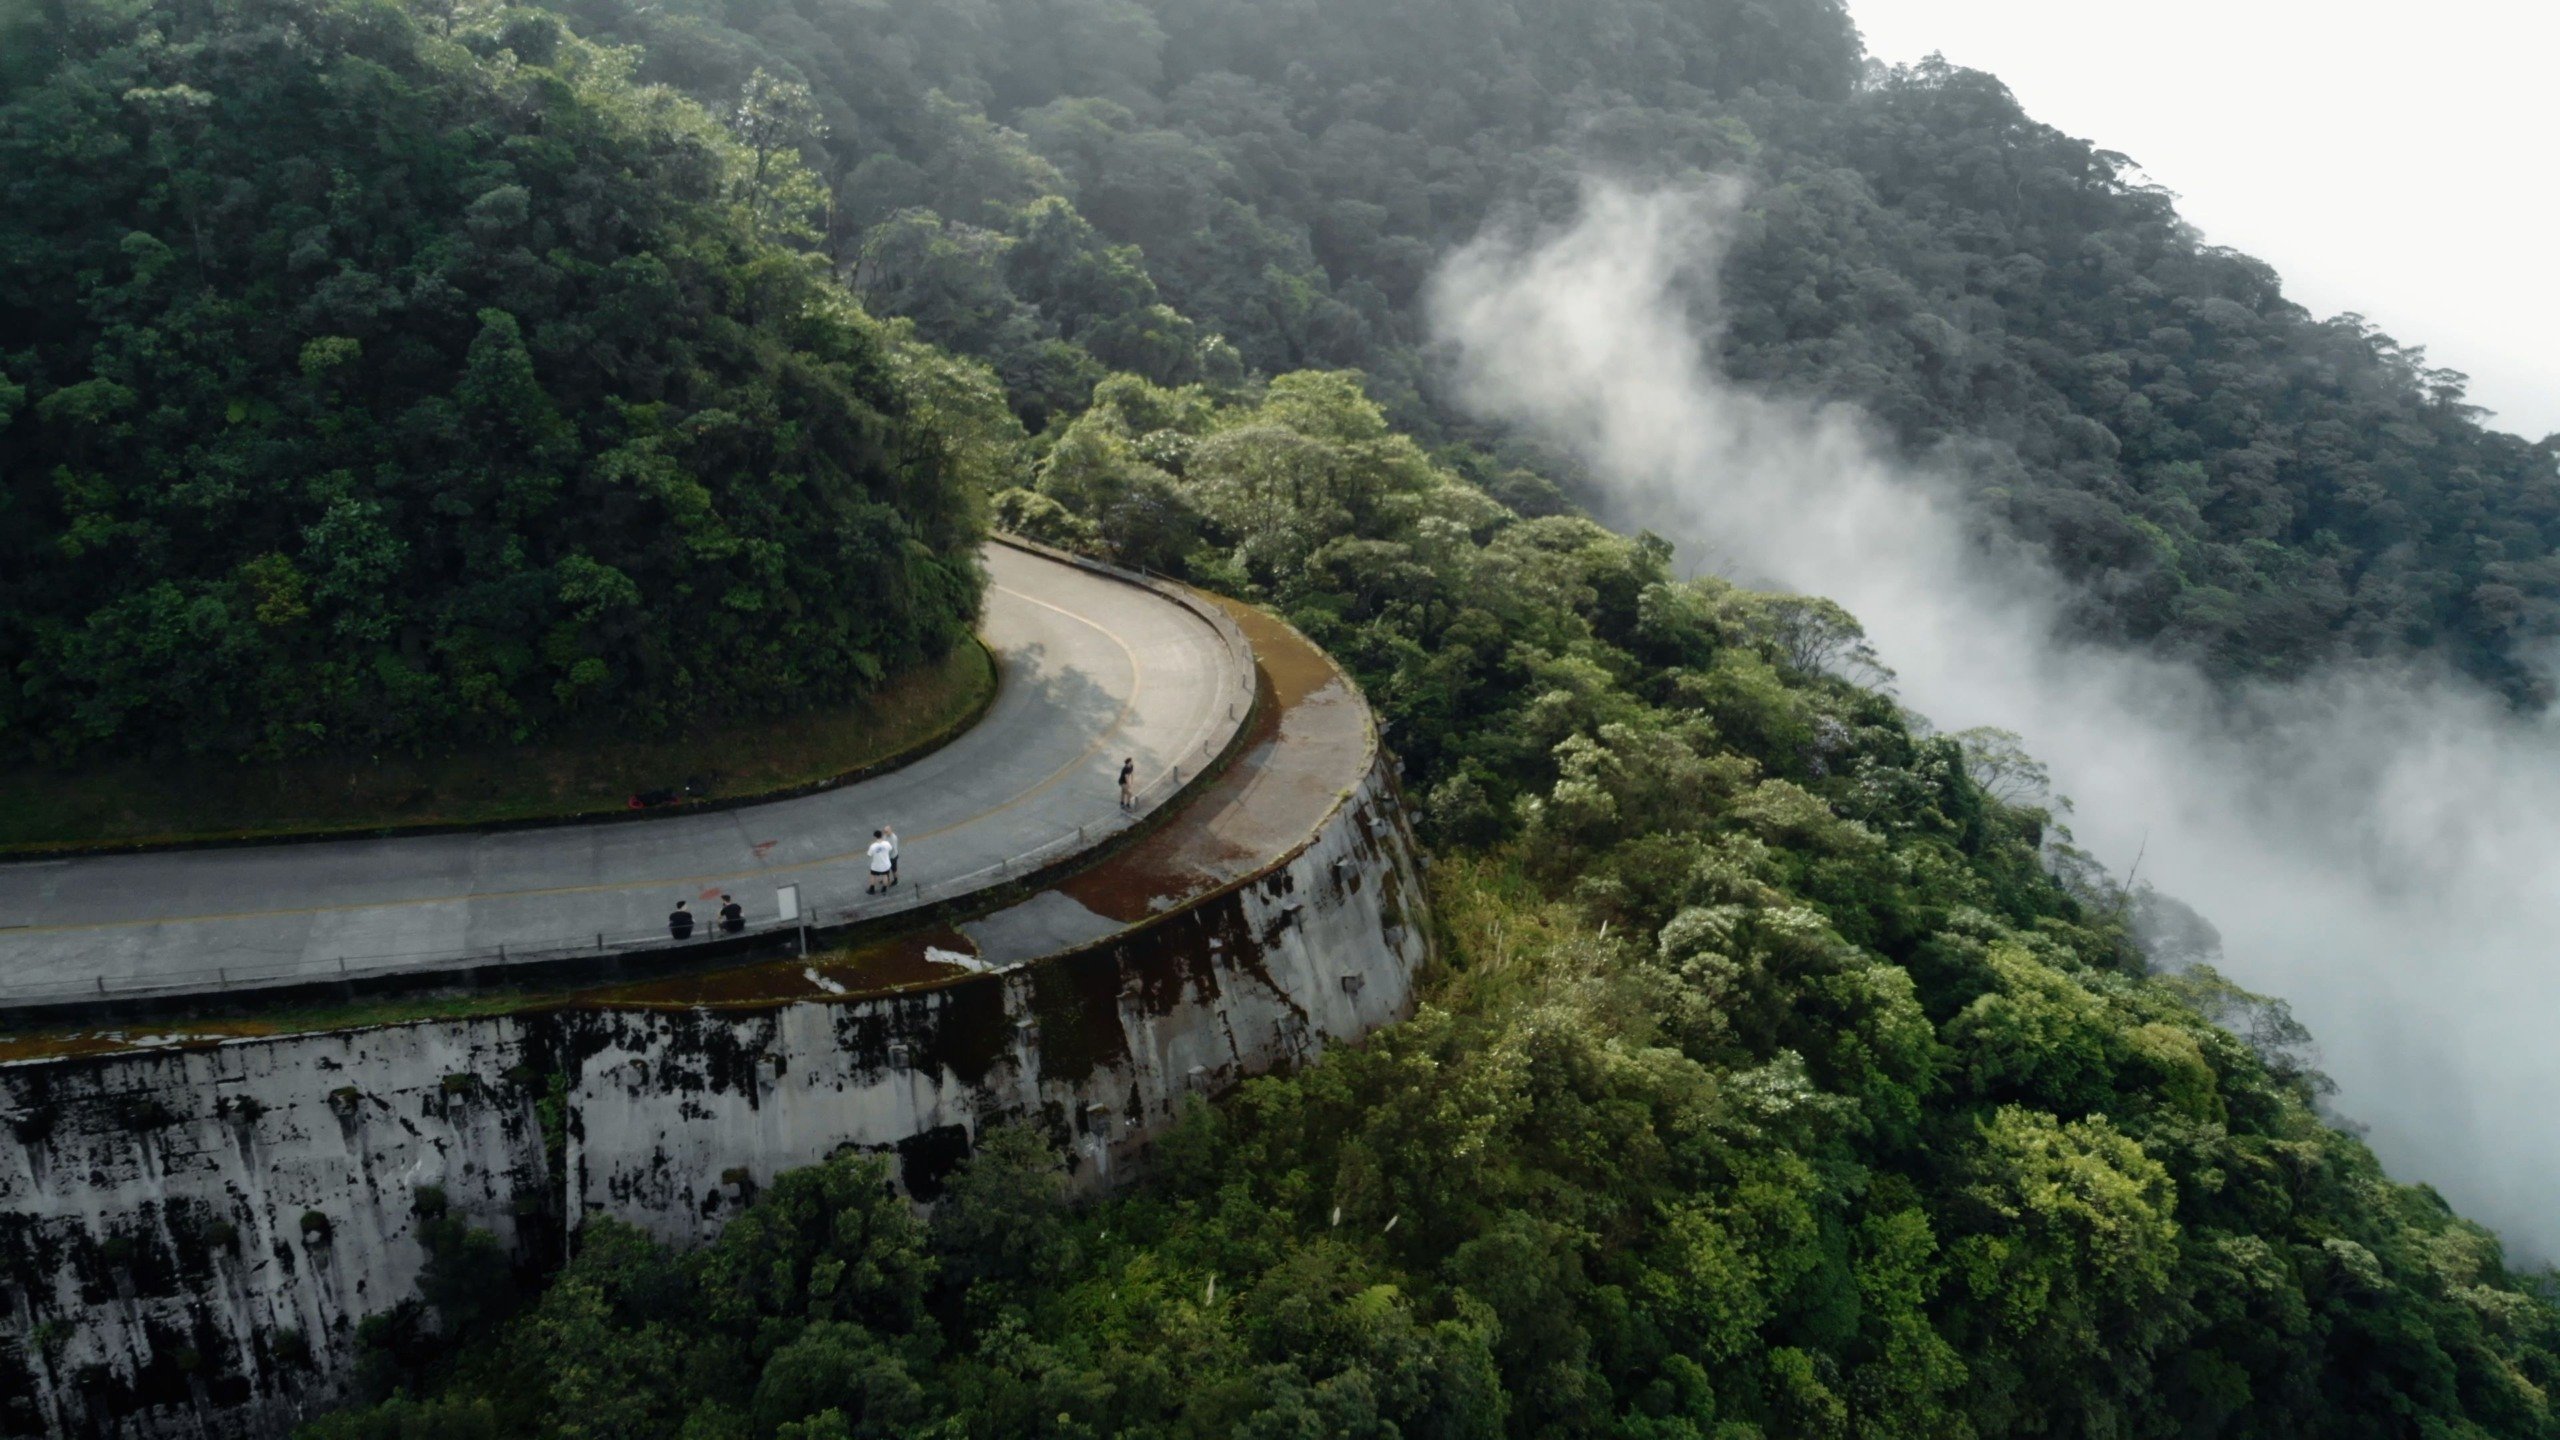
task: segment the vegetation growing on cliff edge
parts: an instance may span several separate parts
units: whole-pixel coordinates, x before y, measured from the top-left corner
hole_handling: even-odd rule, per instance
[[[1166,1138],[1152,1179],[1093,1207],[1068,1209],[1041,1136],[998,1131],[922,1223],[854,1156],[784,1178],[708,1250],[678,1257],[611,1223],[591,1226],[567,1272],[523,1315],[396,1396],[307,1426],[309,1440],[475,1436],[1426,1436],[2553,1435],[2560,1309],[2429,1191],[2390,1183],[2360,1144],[2317,1117],[2282,1014],[2199,971],[2154,976],[2125,939],[2128,897],[2069,862],[2013,745],[1934,734],[1843,674],[1867,662],[1853,621],[1823,603],[1671,578],[1667,547],[1567,518],[1521,519],[1431,461],[1341,374],[1292,374],[1249,405],[1114,379],[1001,509],[1063,541],[1144,552],[1278,605],[1356,671],[1386,716],[1442,855],[1431,881],[1447,962],[1418,1017],[1294,1076],[1256,1081]]]
[[[646,73],[725,105],[761,70],[805,83],[827,133],[810,147],[836,197],[827,246],[877,310],[916,316],[928,337],[993,361],[1033,429],[1074,414],[1109,369],[1171,383],[1320,366],[1364,369],[1402,427],[1438,441],[1465,428],[1433,386],[1418,296],[1437,259],[1509,205],[1555,214],[1590,169],[1635,177],[1742,176],[1752,199],[1722,274],[1721,362],[1741,380],[1857,404],[1911,454],[1941,463],[1970,492],[1980,517],[2035,540],[2088,597],[2073,619],[2082,632],[2187,653],[2221,674],[2289,674],[2330,655],[2430,651],[2528,701],[2540,690],[2525,653],[2560,624],[2560,447],[2483,430],[2454,376],[2352,316],[2314,320],[2257,260],[2204,244],[2129,160],[2035,123],[1994,78],[1938,64],[1868,71],[1842,0],[1010,0],[969,6],[778,0],[551,0],[591,31],[644,45]]]
[[[563,1277],[508,1320],[493,1245],[437,1215],[422,1308],[369,1328],[368,1406],[314,1423],[315,1436],[1034,1434],[2549,1434],[2560,1312],[2485,1236],[2318,1121],[2282,1015],[2199,972],[2153,976],[2125,936],[2137,906],[2077,862],[1999,737],[1937,736],[1852,678],[1874,662],[1835,606],[1671,578],[1667,547],[1564,517],[1549,486],[1506,456],[1456,475],[1396,430],[1468,439],[1430,391],[1413,307],[1431,258],[1503,203],[1554,204],[1586,163],[1751,176],[1761,197],[1729,265],[1724,362],[1742,377],[1860,401],[1916,452],[1956,456],[1985,512],[2042,541],[2094,597],[2085,627],[2199,652],[2228,672],[2284,671],[2337,649],[2434,648],[2526,695],[2514,648],[2553,629],[2554,450],[2482,432],[2452,378],[2356,323],[2314,324],[2249,260],[2203,248],[2121,161],[2030,124],[1995,83],[1938,65],[1868,77],[1834,0],[1454,0],[1429,10],[1351,0],[1063,0],[989,5],[572,1],[577,19],[644,52],[603,51],[536,10],[350,0],[122,5],[0,6],[0,745],[48,757],[108,745],[235,754],[526,734],[599,713],[642,724],[848,693],[952,635],[972,602],[973,491],[1012,525],[1278,604],[1369,685],[1443,859],[1432,883],[1450,958],[1418,1020],[1191,1119],[1147,1187],[1070,1211],[1038,1136],[998,1132],[922,1224],[856,1159],[787,1177],[711,1249],[681,1258],[598,1224]],[[864,317],[819,274],[813,251],[925,336],[988,361],[1002,385]],[[631,77],[637,65],[713,102],[730,124]],[[1022,475],[1006,403],[1044,439]],[[424,1316],[473,1341],[437,1357]]]
[[[14,5],[0,80],[0,665],[0,751],[17,757],[188,751],[233,757],[520,740],[580,719],[644,731],[847,699],[951,646],[976,610],[978,520],[943,425],[918,416],[901,339],[865,318],[806,252],[825,196],[757,114],[739,116],[741,137],[674,92],[633,82],[631,56],[585,43],[544,12],[314,0],[125,4]]]

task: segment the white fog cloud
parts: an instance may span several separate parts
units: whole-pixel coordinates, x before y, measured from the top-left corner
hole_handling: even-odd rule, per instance
[[[2293,686],[2251,689],[2235,713],[2186,665],[2054,639],[2064,584],[2027,554],[1973,545],[1945,497],[1945,480],[1891,463],[1854,413],[1741,389],[1710,368],[1714,274],[1737,195],[1731,191],[1642,192],[1596,184],[1568,229],[1489,235],[1452,258],[1436,282],[1433,311],[1468,405],[1571,449],[1593,468],[1612,524],[1651,527],[1740,579],[1834,597],[1862,618],[1907,704],[1945,730],[1988,724],[2020,732],[2077,806],[2073,830],[2120,878],[2139,851],[2143,879],[2203,912],[2223,933],[2227,975],[2288,1002],[2314,1034],[2341,1113],[2370,1127],[2369,1139],[2396,1177],[2426,1182],[2533,1253],[2560,1257],[2560,1131],[2543,1108],[2560,1092],[2560,975],[2552,939],[2560,930],[2560,729],[2515,718],[2469,687],[2398,672],[2339,670]]]

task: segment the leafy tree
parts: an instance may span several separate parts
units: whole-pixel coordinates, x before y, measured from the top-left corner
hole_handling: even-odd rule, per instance
[[[1477,429],[1436,384],[1418,299],[1436,258],[1502,213],[1556,214],[1592,169],[1674,183],[1737,176],[1752,196],[1721,267],[1718,360],[1744,382],[1860,406],[1907,455],[1954,478],[1979,525],[2028,539],[2083,589],[2076,630],[2189,655],[2221,675],[2290,674],[2335,655],[2436,652],[2529,705],[2544,699],[2531,656],[2560,623],[2560,449],[2483,429],[2456,376],[2351,315],[2321,321],[2290,300],[2262,262],[2205,245],[2126,159],[2037,124],[1993,78],[1943,63],[1871,67],[1839,0],[1457,0],[1381,5],[1369,0],[1134,0],[948,7],[560,0],[591,27],[644,45],[648,70],[724,107],[756,68],[799,77],[831,118],[826,144],[843,224],[863,231],[914,207],[1023,243],[998,266],[1026,330],[923,330],[998,365],[1034,430],[1077,412],[1093,377],[1047,344],[1166,384],[1357,367],[1399,425],[1429,440],[1480,444],[1498,495],[1524,514],[1550,510],[1570,468]]]
[[[546,13],[513,9],[421,19],[383,0],[261,0],[245,7],[54,7],[29,20],[43,38],[0,94],[0,312],[8,390],[0,412],[0,480],[13,518],[0,553],[0,744],[19,757],[117,752],[237,755],[513,740],[577,722],[660,727],[849,698],[954,643],[977,605],[977,505],[903,375],[916,345],[861,315],[798,250],[822,192],[799,159],[819,135],[807,91],[769,75],[747,87],[736,140],[699,107],[631,80],[631,56],[587,44]]]
[[[740,181],[752,231],[806,242],[818,236],[808,217],[832,199],[801,159],[825,135],[825,124],[807,86],[758,69],[749,76],[738,100],[731,124],[750,161]]]
[[[256,0],[243,6],[0,9],[0,493],[18,523],[0,534],[0,736],[26,757],[117,747],[229,754],[522,735],[595,717],[642,725],[849,694],[954,638],[974,606],[980,516],[1268,603],[1333,652],[1372,696],[1441,854],[1428,882],[1445,950],[1414,1020],[1201,1108],[1162,1139],[1150,1180],[1079,1206],[1037,1131],[992,1126],[927,1217],[865,1156],[779,1177],[715,1243],[685,1255],[598,1221],[542,1295],[510,1317],[495,1242],[433,1216],[424,1296],[366,1324],[356,1408],[311,1423],[313,1436],[1477,1435],[2554,1434],[2560,1322],[2548,1281],[2322,1120],[2299,1024],[2210,972],[2210,927],[2075,860],[2035,760],[1997,732],[1934,737],[1883,693],[1854,616],[1675,572],[1669,547],[1571,514],[1571,467],[1464,421],[1435,389],[1416,306],[1433,257],[1507,207],[1553,214],[1593,163],[1669,180],[1740,173],[1755,197],[1725,260],[1719,362],[1748,382],[1861,405],[1907,453],[1959,476],[1975,519],[2033,542],[2084,589],[2080,631],[2193,654],[2225,675],[2283,674],[2334,654],[2432,650],[2536,703],[2528,656],[2560,623],[2560,451],[2484,430],[2453,376],[2354,317],[2314,320],[2257,261],[2203,246],[2125,160],[2034,124],[1994,80],[1942,64],[1870,68],[1836,0],[1064,1],[977,6],[564,0],[552,10]]]
[[[2290,1015],[2196,966],[2156,975],[2139,942],[2210,947],[2164,900],[2082,890],[2051,868],[2034,762],[2002,735],[1935,736],[1839,665],[1856,622],[1814,603],[1673,576],[1669,547],[1572,518],[1513,514],[1386,425],[1381,408],[1341,375],[1306,374],[1235,399],[1118,376],[1048,442],[1039,491],[1008,490],[996,509],[1103,551],[1134,474],[1174,496],[1194,525],[1176,564],[1272,605],[1341,658],[1383,713],[1441,848],[1428,880],[1443,951],[1413,1019],[1198,1108],[1160,1139],[1146,1177],[1091,1203],[1069,1203],[1062,1160],[1036,1128],[992,1126],[920,1223],[869,1158],[784,1177],[703,1253],[680,1258],[600,1224],[539,1306],[464,1360],[425,1410],[401,1399],[337,1428],[496,1413],[513,1434],[839,1436],[865,1433],[1468,1436],[2559,1434],[2560,1304],[2429,1192],[2392,1184],[2356,1140],[2324,1123]]]

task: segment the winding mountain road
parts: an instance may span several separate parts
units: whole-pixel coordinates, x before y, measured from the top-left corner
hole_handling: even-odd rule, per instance
[[[1143,811],[1168,799],[1236,734],[1252,703],[1252,660],[1239,635],[1173,595],[998,543],[985,553],[992,580],[981,632],[1002,665],[998,699],[973,730],[911,765],[837,790],[746,807],[614,823],[0,864],[0,1005],[235,989],[668,945],[664,915],[681,898],[703,916],[694,936],[707,938],[721,892],[735,893],[756,929],[780,924],[778,887],[798,885],[804,915],[831,925],[987,887],[1133,823],[1117,806],[1116,773],[1124,756],[1137,759]],[[900,829],[905,884],[881,900],[864,896],[864,850],[876,825]]]

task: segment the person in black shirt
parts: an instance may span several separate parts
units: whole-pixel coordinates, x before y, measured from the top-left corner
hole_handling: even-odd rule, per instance
[[[1134,757],[1125,758],[1119,773],[1118,783],[1120,807],[1125,811],[1134,807]]]
[[[672,938],[679,941],[690,939],[695,920],[688,907],[688,902],[680,900],[668,917],[668,925]]]
[[[720,929],[725,933],[738,933],[745,928],[742,906],[725,892],[721,897],[722,903],[718,913]]]

